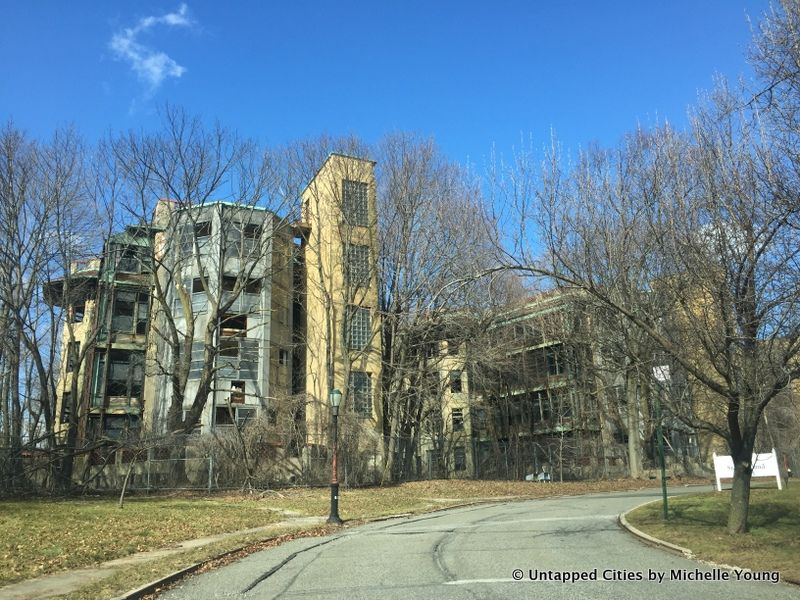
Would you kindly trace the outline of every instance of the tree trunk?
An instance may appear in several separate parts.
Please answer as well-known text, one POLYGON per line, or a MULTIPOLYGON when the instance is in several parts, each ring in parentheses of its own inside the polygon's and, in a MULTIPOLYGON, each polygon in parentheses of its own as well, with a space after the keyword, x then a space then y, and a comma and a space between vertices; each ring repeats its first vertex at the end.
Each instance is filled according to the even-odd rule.
POLYGON ((746 459, 741 458, 739 459, 734 458, 734 476, 731 493, 730 505, 727 528, 729 534, 739 534, 746 533, 748 529, 749 502, 751 485, 752 467, 751 463, 752 458, 749 452, 746 459))
POLYGON ((634 479, 638 479, 642 477, 641 461, 641 448, 638 389, 637 386, 638 382, 634 372, 629 371, 626 377, 626 387, 625 391, 626 397, 628 450, 630 477, 634 479))

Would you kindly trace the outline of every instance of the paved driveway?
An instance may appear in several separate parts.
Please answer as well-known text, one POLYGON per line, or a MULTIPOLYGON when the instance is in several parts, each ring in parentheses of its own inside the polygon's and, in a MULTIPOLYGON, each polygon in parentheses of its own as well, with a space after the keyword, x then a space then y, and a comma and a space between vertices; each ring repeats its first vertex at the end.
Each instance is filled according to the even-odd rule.
MULTIPOLYGON (((640 491, 474 506, 410 518, 385 521, 345 530, 329 537, 297 540, 250 556, 223 569, 186 579, 179 587, 162 595, 161 599, 254 598, 437 599, 571 598, 662 599, 702 598, 706 600, 800 599, 800 588, 781 583, 744 581, 750 575, 712 568, 648 546, 621 529, 617 523, 618 514, 645 501, 660 497, 657 490, 640 491)), ((677 487, 669 492, 677 495, 698 490, 677 487)))

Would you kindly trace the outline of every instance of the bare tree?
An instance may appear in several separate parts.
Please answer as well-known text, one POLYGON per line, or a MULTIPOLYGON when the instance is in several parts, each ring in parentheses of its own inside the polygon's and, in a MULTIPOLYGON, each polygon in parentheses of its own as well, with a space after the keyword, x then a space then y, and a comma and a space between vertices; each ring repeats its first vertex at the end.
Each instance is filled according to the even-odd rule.
MULTIPOLYGON (((112 210, 120 222, 148 229, 152 242, 146 247, 153 274, 147 373, 149 382, 164 381, 167 395, 156 399, 154 422, 166 421, 167 431, 189 433, 198 425, 210 398, 215 396, 219 371, 238 369, 248 360, 253 361, 264 348, 259 323, 273 308, 260 302, 272 281, 271 260, 286 233, 284 221, 276 216, 285 203, 275 188, 269 154, 219 124, 209 127, 178 108, 165 107, 162 129, 152 134, 134 132, 111 138, 104 147, 108 163, 119 176, 121 187, 112 210), (251 300, 249 308, 242 304, 251 300)), ((246 390, 266 403, 263 390, 246 390)))
MULTIPOLYGON (((0 228, 3 248, 0 270, 0 310, 4 335, 0 362, 4 366, 2 404, 4 440, 17 454, 24 441, 30 447, 44 447, 52 451, 56 444, 55 435, 59 418, 55 413, 59 337, 61 333, 61 312, 68 289, 73 262, 86 257, 96 240, 91 204, 87 198, 83 144, 73 130, 57 131, 48 142, 34 142, 9 124, 1 133, 3 169, 0 177, 2 224, 0 228), (60 283, 56 293, 51 285, 56 278, 60 283), (24 383, 19 378, 24 369, 26 375, 24 383)), ((67 440, 65 456, 72 455, 75 446, 67 440)))
MULTIPOLYGON (((542 234, 547 250, 546 258, 535 257, 522 242, 519 254, 509 255, 509 266, 555 278, 559 283, 584 290, 646 334, 655 347, 689 375, 703 409, 680 416, 696 426, 725 438, 734 460, 735 474, 728 528, 733 533, 746 531, 752 454, 763 409, 798 375, 796 364, 800 318, 797 312, 797 205, 785 201, 779 167, 782 162, 752 116, 735 109, 736 99, 722 88, 708 107, 695 113, 691 138, 664 127, 651 132, 637 131, 618 152, 582 156, 574 169, 564 171, 557 157, 547 162, 536 196, 542 234)), ((532 196, 519 205, 534 211, 532 196)))
POLYGON ((485 324, 486 313, 507 298, 510 288, 507 278, 477 281, 476 274, 493 264, 492 240, 496 234, 493 223, 486 220, 480 188, 468 172, 445 159, 433 142, 403 133, 385 138, 378 151, 379 189, 381 311, 383 315, 383 363, 384 423, 387 442, 385 478, 402 479, 410 474, 420 434, 427 422, 432 440, 442 439, 441 430, 445 423, 442 413, 442 397, 447 381, 441 373, 446 360, 444 339, 458 344, 475 335, 475 324, 485 324))

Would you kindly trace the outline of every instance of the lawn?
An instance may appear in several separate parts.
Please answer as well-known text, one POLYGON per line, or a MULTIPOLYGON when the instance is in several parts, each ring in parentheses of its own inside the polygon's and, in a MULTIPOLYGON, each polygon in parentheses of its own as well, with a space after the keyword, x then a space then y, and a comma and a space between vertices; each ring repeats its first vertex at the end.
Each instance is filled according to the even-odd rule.
MULTIPOLYGON (((55 500, 0 501, 0 586, 48 573, 89 566, 142 551, 168 547, 180 541, 226 532, 235 532, 284 520, 290 516, 326 516, 329 508, 329 488, 293 488, 254 494, 221 494, 209 496, 190 495, 149 497, 129 497, 121 510, 115 498, 55 500)), ((341 490, 340 514, 349 524, 389 515, 424 512, 461 503, 497 499, 520 499, 640 488, 644 486, 657 486, 659 482, 623 480, 555 483, 550 484, 523 482, 449 480, 416 482, 392 486, 341 490)), ((79 597, 106 596, 114 589, 123 590, 156 578, 187 564, 262 538, 263 533, 240 536, 152 564, 125 569, 79 597)))
POLYGON ((782 491, 775 489, 752 489, 749 519, 750 531, 743 535, 730 535, 725 531, 729 504, 729 492, 713 493, 670 499, 668 523, 662 522, 660 502, 643 507, 627 515, 628 521, 637 528, 653 536, 692 550, 698 558, 715 562, 758 570, 780 571, 782 577, 800 581, 800 485, 794 482, 790 488, 782 491))
POLYGON ((156 498, 127 500, 123 509, 118 509, 114 499, 53 501, 20 501, 0 503, 0 585, 60 570, 85 566, 206 535, 255 527, 279 520, 280 514, 270 510, 253 510, 258 507, 255 503, 229 502, 219 499, 156 498))

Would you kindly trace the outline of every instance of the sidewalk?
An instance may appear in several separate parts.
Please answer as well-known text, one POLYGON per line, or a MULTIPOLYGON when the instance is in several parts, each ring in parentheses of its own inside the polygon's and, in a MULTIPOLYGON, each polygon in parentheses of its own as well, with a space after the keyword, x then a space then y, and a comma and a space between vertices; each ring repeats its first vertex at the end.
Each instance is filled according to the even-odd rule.
POLYGON ((22 581, 0 588, 0 600, 35 600, 68 594, 96 581, 109 577, 122 568, 157 559, 167 557, 233 537, 255 533, 263 533, 265 538, 292 529, 311 527, 324 524, 326 517, 296 517, 265 526, 210 536, 184 541, 166 548, 136 553, 129 556, 102 563, 97 566, 52 574, 22 581))

